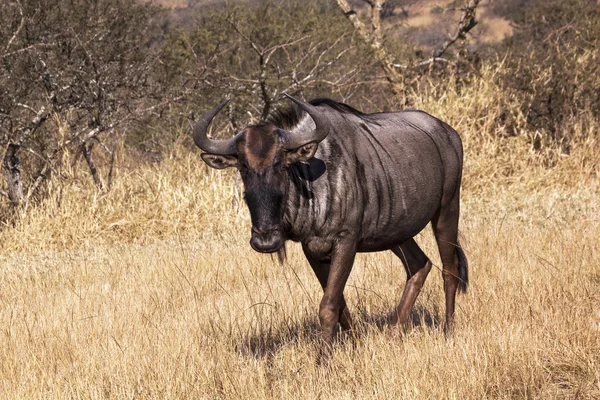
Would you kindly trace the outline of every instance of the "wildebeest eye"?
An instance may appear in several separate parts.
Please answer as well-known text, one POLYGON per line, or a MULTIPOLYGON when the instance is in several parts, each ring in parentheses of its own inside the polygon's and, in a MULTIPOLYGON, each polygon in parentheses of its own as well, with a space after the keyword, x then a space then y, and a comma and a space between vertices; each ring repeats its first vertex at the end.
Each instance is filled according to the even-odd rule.
POLYGON ((273 164, 273 168, 276 169, 281 170, 285 170, 287 167, 287 165, 280 160, 276 160, 273 164))

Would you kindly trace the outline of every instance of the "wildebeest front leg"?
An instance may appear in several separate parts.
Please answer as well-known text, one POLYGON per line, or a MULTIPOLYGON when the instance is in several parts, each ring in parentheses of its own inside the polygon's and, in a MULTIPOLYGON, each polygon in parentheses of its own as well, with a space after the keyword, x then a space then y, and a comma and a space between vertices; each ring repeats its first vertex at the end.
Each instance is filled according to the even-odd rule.
MULTIPOLYGON (((312 269, 319 281, 324 291, 326 287, 330 270, 330 262, 328 261, 321 262, 312 256, 305 246, 303 246, 304 253, 312 269)), ((339 322, 343 331, 348 331, 352 329, 352 319, 343 295, 342 293, 339 315, 339 322)))
POLYGON ((337 323, 343 306, 343 292, 352 267, 356 252, 356 243, 354 240, 342 239, 335 242, 332 250, 330 268, 324 293, 319 310, 319 316, 322 332, 322 345, 320 359, 321 362, 327 362, 331 355, 335 329, 337 323))

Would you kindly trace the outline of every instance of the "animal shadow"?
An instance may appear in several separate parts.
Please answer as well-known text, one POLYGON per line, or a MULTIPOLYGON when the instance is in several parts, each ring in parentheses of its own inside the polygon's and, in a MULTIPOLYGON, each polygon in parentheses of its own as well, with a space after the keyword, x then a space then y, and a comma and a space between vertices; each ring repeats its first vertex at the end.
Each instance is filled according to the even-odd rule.
MULTIPOLYGON (((316 318, 307 318, 301 321, 272 328, 267 331, 244 334, 235 346, 236 351, 245 356, 261 359, 271 358, 283 348, 289 346, 294 346, 302 342, 314 343, 320 340, 320 327, 316 318)), ((341 332, 339 328, 336 337, 336 342, 339 343, 358 339, 373 326, 382 332, 388 328, 397 329, 391 325, 393 312, 383 315, 369 314, 364 310, 355 310, 357 319, 355 329, 350 333, 341 332)), ((442 322, 437 306, 432 312, 421 306, 414 306, 408 321, 408 327, 426 327, 430 329, 438 329, 442 322)))
MULTIPOLYGON (((442 319, 438 308, 435 306, 433 312, 422 306, 415 305, 409 317, 407 328, 424 327, 431 329, 438 329, 442 323, 442 319)), ((392 325, 392 320, 394 315, 394 311, 390 311, 389 313, 383 315, 379 314, 369 314, 364 310, 359 310, 360 315, 365 327, 374 326, 380 330, 383 331, 389 328, 393 329, 397 328, 392 325)))
POLYGON ((308 318, 295 323, 282 325, 262 332, 242 335, 241 341, 236 344, 236 350, 240 353, 246 356, 251 356, 255 358, 271 358, 280 350, 286 346, 295 345, 303 341, 310 342, 314 342, 320 338, 320 328, 318 322, 314 319, 308 318))

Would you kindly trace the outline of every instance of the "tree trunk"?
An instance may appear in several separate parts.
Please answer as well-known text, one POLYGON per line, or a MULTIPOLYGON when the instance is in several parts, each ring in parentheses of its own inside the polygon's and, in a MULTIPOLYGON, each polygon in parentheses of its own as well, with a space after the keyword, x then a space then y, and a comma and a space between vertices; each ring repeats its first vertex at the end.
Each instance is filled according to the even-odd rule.
POLYGON ((357 13, 346 0, 336 0, 338 5, 363 39, 371 48, 374 52, 375 57, 381 66, 395 96, 400 103, 404 104, 406 100, 405 93, 404 77, 402 73, 398 71, 394 65, 394 59, 387 51, 383 43, 383 36, 381 26, 381 12, 387 0, 367 0, 371 8, 371 29, 369 30, 363 22, 358 17, 357 13))
POLYGON ((96 186, 100 191, 104 191, 104 185, 100 177, 97 169, 94 162, 93 157, 92 159, 93 142, 91 142, 88 147, 85 143, 81 144, 81 149, 84 157, 88 166, 94 182, 96 186))
POLYGON ((17 154, 20 148, 20 146, 11 142, 7 148, 3 161, 4 173, 6 179, 8 190, 8 196, 13 206, 17 207, 23 202, 23 188, 20 167, 19 169, 20 161, 17 154))

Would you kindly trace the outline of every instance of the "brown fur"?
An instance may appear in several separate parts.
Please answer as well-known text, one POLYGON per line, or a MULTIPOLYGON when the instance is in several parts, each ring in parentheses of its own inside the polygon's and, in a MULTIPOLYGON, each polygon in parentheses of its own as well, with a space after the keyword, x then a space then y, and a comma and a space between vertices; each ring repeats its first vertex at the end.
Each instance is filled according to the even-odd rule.
POLYGON ((272 126, 254 126, 246 128, 243 135, 245 140, 242 142, 241 151, 246 157, 249 167, 254 170, 263 170, 271 166, 281 145, 277 139, 276 131, 276 127, 272 126))

